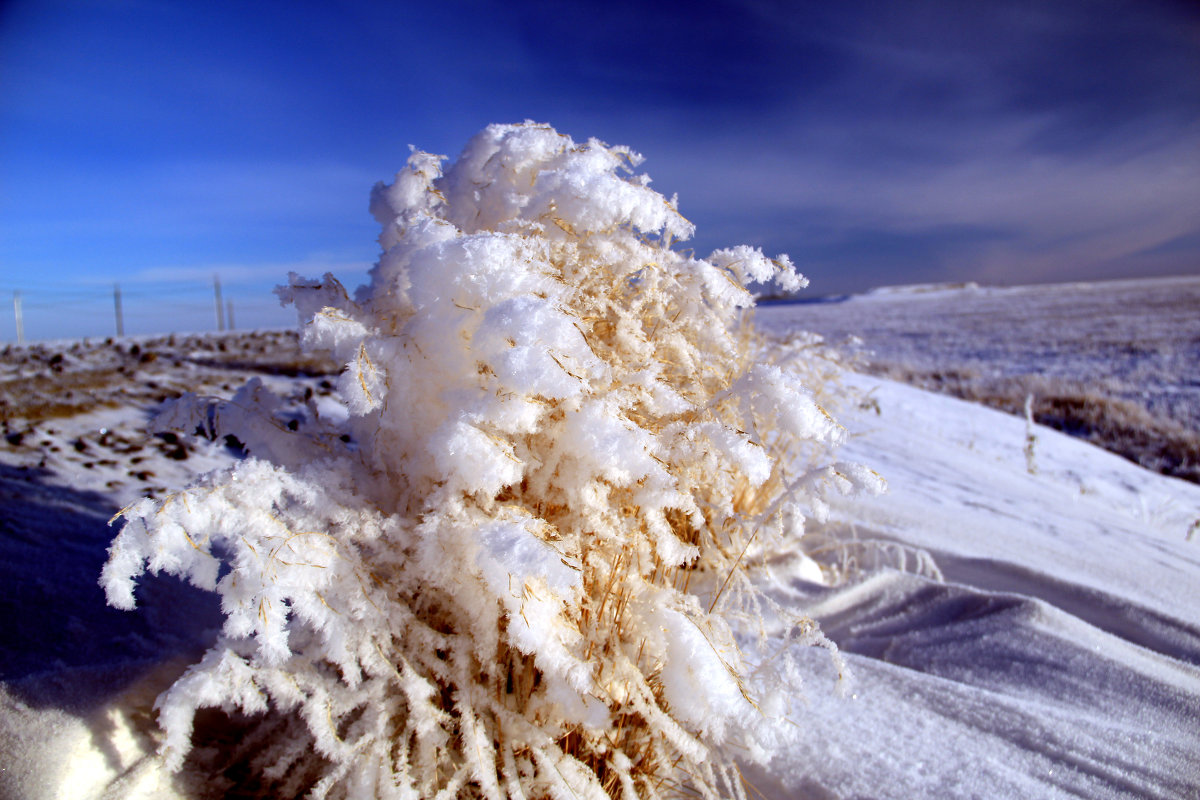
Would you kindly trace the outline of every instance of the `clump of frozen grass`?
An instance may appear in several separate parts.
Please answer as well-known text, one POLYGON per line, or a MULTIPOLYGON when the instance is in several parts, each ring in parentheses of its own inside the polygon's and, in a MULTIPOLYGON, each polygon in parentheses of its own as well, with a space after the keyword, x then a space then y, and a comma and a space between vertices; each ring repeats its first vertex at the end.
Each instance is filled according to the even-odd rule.
POLYGON ((1036 461, 1036 446, 1037 438, 1034 425, 1034 398, 1033 394, 1027 394, 1024 405, 1024 414, 1026 425, 1023 453, 1025 457, 1027 472, 1032 475, 1036 475, 1038 471, 1036 461))
MULTIPOLYGON (((580 145, 544 125, 488 126, 446 172, 439 157, 416 151, 391 185, 377 185, 370 200, 384 252, 353 300, 333 277, 291 280, 279 293, 300 311, 305 348, 331 351, 345 366, 337 386, 349 415, 285 426, 273 415, 279 401, 256 382, 227 402, 184 397, 166 415, 176 426, 238 436, 251 457, 161 501, 143 501, 126 510, 101 580, 113 606, 132 608, 134 581, 145 570, 174 573, 219 594, 226 621, 220 641, 157 702, 167 763, 178 769, 188 752, 195 710, 211 706, 257 713, 271 706, 302 717, 323 762, 312 796, 655 797, 684 791, 741 796, 734 758, 767 758, 782 733, 772 722, 798 678, 791 660, 754 639, 736 635, 765 608, 753 574, 771 547, 793 546, 807 518, 824 514, 823 490, 878 486, 873 472, 829 459, 842 432, 805 386, 803 362, 769 363, 744 322, 751 282, 774 282, 791 292, 804 284, 785 257, 770 259, 749 246, 719 250, 703 260, 671 248, 694 227, 639 174, 637 154, 593 140, 580 145)), ((257 761, 265 780, 281 779, 307 758, 308 741, 272 741, 257 761)), ((822 643, 807 624, 798 643, 822 643)))

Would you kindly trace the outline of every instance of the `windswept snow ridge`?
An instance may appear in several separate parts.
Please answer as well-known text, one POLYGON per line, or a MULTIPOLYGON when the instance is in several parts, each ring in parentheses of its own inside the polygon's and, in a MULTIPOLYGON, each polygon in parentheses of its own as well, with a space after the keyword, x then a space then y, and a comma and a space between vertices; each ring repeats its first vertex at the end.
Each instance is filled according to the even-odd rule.
POLYGON ((760 781, 778 796, 853 797, 1192 797, 1200 793, 1200 724, 1200 549, 1188 536, 1200 515, 1200 487, 1156 475, 1056 431, 1038 429, 1037 474, 1030 475, 1023 459, 1024 422, 1006 415, 889 381, 850 375, 846 380, 873 400, 845 418, 852 432, 847 454, 868 459, 889 478, 889 494, 849 505, 834 502, 824 561, 838 567, 855 558, 863 566, 846 584, 830 588, 795 582, 777 596, 782 604, 806 609, 839 647, 855 677, 850 700, 809 691, 802 706, 812 734, 760 781), (899 571, 898 548, 933 560, 942 581, 921 570, 899 571))

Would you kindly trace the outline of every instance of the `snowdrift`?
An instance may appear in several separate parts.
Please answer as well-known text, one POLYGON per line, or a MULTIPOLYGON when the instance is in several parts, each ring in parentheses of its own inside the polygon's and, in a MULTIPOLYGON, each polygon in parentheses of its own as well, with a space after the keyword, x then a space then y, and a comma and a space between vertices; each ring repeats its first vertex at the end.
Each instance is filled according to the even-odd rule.
MULTIPOLYGON (((889 475, 889 494, 834 510, 832 525, 843 526, 860 544, 827 551, 827 565, 855 572, 845 584, 829 587, 794 578, 780 564, 779 602, 816 617, 854 673, 848 696, 838 696, 827 657, 813 652, 805 692, 793 700, 804 730, 791 751, 746 777, 769 797, 1192 797, 1200 790, 1200 728, 1195 721, 1200 699, 1200 553, 1186 535, 1200 505, 1198 487, 1143 470, 1097 448, 1039 428, 1038 475, 1025 470, 1023 422, 994 411, 878 379, 849 377, 879 404, 844 416, 852 434, 847 448, 889 475)), ((5 472, 4 566, 11 619, 41 613, 40 626, 4 639, 5 678, 0 749, 6 756, 0 793, 11 798, 221 797, 231 778, 204 773, 200 757, 172 777, 154 754, 160 738, 150 712, 154 697, 181 673, 216 616, 146 615, 156 608, 200 607, 183 586, 159 586, 165 596, 146 601, 138 629, 121 613, 103 607, 93 578, 108 539, 103 497, 77 497, 69 475, 46 476, 33 485, 5 472), (54 667, 66 629, 80 657, 54 667), (38 580, 56 585, 52 597, 23 603, 38 580)), ((208 747, 228 745, 230 735, 209 730, 208 747)), ((208 718, 204 724, 241 730, 222 718, 208 718)))
POLYGON ((184 394, 150 424, 205 435, 188 460, 208 474, 120 510, 125 522, 104 560, 108 518, 130 488, 110 477, 124 458, 143 481, 180 456, 178 439, 113 448, 138 409, 77 410, 7 434, 2 472, 5 634, 0 699, 1 790, 13 798, 291 796, 657 797, 697 791, 705 796, 1187 796, 1195 794, 1200 648, 1195 530, 1200 490, 1013 417, 834 368, 803 334, 762 343, 741 328, 749 283, 773 279, 789 290, 801 285, 789 262, 741 246, 698 259, 670 247, 691 225, 633 169, 637 155, 530 124, 487 128, 449 170, 422 152, 372 198, 384 251, 368 285, 351 297, 333 278, 292 278, 280 295, 299 308, 305 346, 342 364, 336 402, 295 378, 250 379, 230 399, 184 394), (864 499, 852 490, 879 490, 882 472, 892 493, 864 499), (102 445, 113 458, 81 460, 102 445))

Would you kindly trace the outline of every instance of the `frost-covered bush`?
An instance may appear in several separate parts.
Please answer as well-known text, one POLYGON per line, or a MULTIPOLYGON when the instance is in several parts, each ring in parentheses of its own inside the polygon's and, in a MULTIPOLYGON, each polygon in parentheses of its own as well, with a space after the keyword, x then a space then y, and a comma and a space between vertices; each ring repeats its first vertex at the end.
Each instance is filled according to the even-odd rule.
POLYGON ((370 209, 382 226, 380 260, 352 300, 331 275, 317 281, 294 276, 279 294, 300 312, 305 347, 331 351, 345 366, 337 385, 349 419, 322 418, 314 405, 299 427, 280 424, 277 399, 255 381, 228 402, 185 396, 166 412, 165 422, 243 441, 250 457, 162 501, 145 500, 127 509, 102 579, 111 605, 132 608, 134 581, 144 570, 172 572, 218 594, 226 620, 220 640, 157 702, 167 763, 177 769, 189 751, 194 712, 209 705, 255 713, 273 707, 301 718, 312 737, 265 744, 256 765, 267 782, 298 774, 319 775, 311 794, 358 797, 656 797, 688 788, 707 794, 741 794, 732 759, 768 757, 780 732, 772 723, 795 672, 788 658, 736 633, 762 609, 754 572, 768 544, 793 546, 806 517, 822 513, 821 488, 878 483, 868 470, 828 462, 841 431, 803 385, 803 364, 773 365, 742 323, 751 283, 775 281, 789 292, 803 286, 789 262, 747 247, 719 250, 703 260, 671 248, 694 228, 633 169, 641 159, 626 148, 576 143, 545 125, 490 125, 444 173, 439 157, 416 151, 391 185, 375 186, 370 209))

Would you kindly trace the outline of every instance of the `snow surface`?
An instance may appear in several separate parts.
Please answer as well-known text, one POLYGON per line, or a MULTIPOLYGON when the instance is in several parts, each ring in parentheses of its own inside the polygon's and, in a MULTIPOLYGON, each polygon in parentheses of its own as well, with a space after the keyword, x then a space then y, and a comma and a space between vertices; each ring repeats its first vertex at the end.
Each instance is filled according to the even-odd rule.
POLYGON ((757 309, 757 320, 764 329, 788 330, 800 325, 836 343, 851 335, 860 338, 873 366, 924 377, 952 378, 990 386, 1025 377, 1028 390, 1037 393, 1062 384, 1081 384, 1097 393, 1142 406, 1155 417, 1198 430, 1200 424, 1200 275, 1040 286, 999 287, 956 284, 885 287, 861 294, 812 302, 766 304, 757 309))
POLYGON ((886 560, 888 544, 924 549, 945 579, 891 569, 873 571, 834 589, 794 583, 779 599, 808 611, 839 646, 854 675, 852 697, 842 701, 813 680, 793 716, 807 732, 803 746, 755 784, 768 795, 827 797, 1197 797, 1200 790, 1200 549, 1187 535, 1200 511, 1200 487, 1143 470, 1107 452, 1046 429, 1036 430, 1037 475, 1028 474, 1024 458, 1025 424, 1012 416, 891 382, 849 375, 848 382, 871 391, 880 411, 858 409, 849 425, 860 433, 845 448, 847 456, 869 463, 889 479, 889 494, 835 509, 834 524, 886 560))
MULTIPOLYGON (((806 694, 797 698, 789 715, 804 735, 768 769, 746 774, 767 797, 1200 797, 1200 542, 1188 540, 1200 516, 1200 487, 1146 471, 1104 451, 1043 428, 1035 429, 1033 475, 1024 453, 1028 437, 1024 420, 888 381, 848 374, 842 380, 858 399, 838 412, 851 434, 841 454, 878 470, 891 484, 888 495, 836 504, 827 531, 811 535, 825 567, 846 577, 831 587, 785 576, 775 592, 785 606, 811 614, 838 645, 853 674, 847 697, 834 692, 834 667, 819 649, 807 655, 812 668, 806 694)), ((51 421, 60 453, 0 450, 0 798, 219 797, 229 788, 228 778, 199 774, 166 775, 153 754, 159 735, 151 712, 152 699, 194 661, 220 617, 211 597, 169 580, 146 581, 136 613, 106 608, 96 581, 112 531, 105 525, 131 488, 83 466, 68 444, 101 429, 140 424, 146 413, 135 406, 79 414, 51 421)), ((184 481, 166 469, 205 468, 232 457, 218 446, 202 447, 186 463, 172 461, 151 448, 142 467, 158 472, 160 482, 184 481)))

